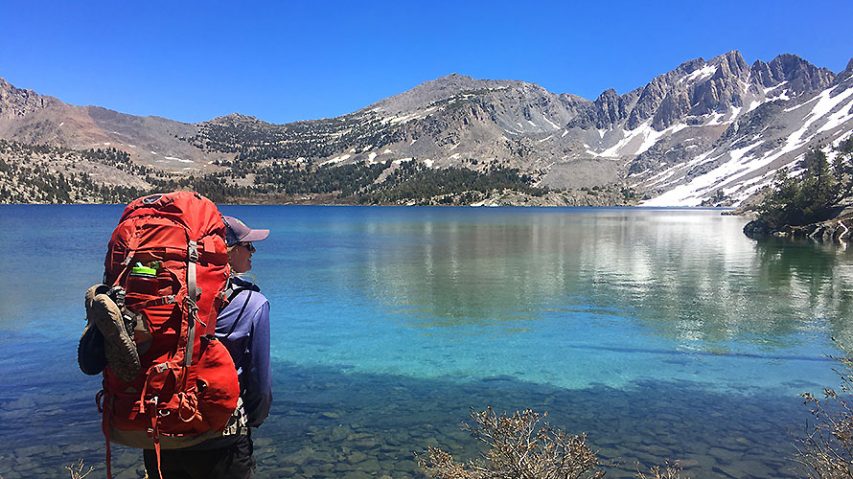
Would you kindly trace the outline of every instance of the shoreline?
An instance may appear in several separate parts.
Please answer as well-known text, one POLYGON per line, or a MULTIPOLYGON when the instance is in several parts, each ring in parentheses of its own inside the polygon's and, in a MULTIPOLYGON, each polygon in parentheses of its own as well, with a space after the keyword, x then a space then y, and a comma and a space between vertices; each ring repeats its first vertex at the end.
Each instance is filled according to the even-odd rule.
MULTIPOLYGON (((540 208, 544 209, 555 208, 590 209, 615 209, 661 211, 673 210, 690 211, 719 211, 726 216, 749 216, 750 212, 736 212, 736 208, 728 207, 693 206, 653 206, 631 205, 542 205, 520 204, 478 204, 460 205, 438 204, 365 204, 331 203, 300 203, 296 202, 280 203, 239 203, 219 202, 217 206, 295 206, 318 207, 346 207, 369 208, 512 208, 540 208)), ((129 203, 0 203, 0 207, 9 206, 125 206, 129 203)))

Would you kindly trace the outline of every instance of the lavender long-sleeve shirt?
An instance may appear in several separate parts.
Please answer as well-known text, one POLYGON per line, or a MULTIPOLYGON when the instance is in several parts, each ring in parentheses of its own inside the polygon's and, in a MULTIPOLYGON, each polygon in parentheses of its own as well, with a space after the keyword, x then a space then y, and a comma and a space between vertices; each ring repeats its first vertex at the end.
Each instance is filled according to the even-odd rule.
POLYGON ((243 288, 220 313, 217 320, 216 336, 228 350, 236 366, 241 390, 241 395, 250 427, 258 427, 268 416, 272 400, 270 347, 269 302, 256 286, 250 282, 237 277, 232 277, 232 285, 235 289, 243 288))

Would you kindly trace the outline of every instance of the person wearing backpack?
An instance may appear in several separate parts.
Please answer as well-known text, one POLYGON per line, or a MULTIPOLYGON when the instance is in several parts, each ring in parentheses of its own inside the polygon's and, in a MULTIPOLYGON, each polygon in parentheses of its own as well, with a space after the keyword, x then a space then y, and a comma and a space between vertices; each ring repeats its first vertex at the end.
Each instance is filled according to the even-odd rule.
POLYGON ((238 276, 250 270, 254 242, 267 238, 269 230, 253 230, 235 218, 223 217, 214 203, 195 192, 181 191, 143 196, 127 204, 107 246, 103 283, 93 285, 85 292, 86 325, 78 347, 78 363, 85 375, 103 374, 102 389, 95 395, 105 440, 106 476, 111 479, 111 443, 143 450, 148 477, 168 479, 193 478, 252 478, 254 465, 249 427, 258 427, 268 415, 271 399, 269 348, 269 304, 256 286, 238 276))
POLYGON ((269 302, 256 285, 241 276, 251 270, 254 243, 268 238, 269 230, 252 229, 235 217, 223 216, 226 229, 225 239, 232 273, 225 294, 229 303, 218 313, 215 335, 230 353, 237 370, 240 394, 238 407, 221 436, 187 448, 165 450, 161 452, 159 471, 155 451, 147 448, 143 454, 146 471, 150 479, 159 479, 161 470, 163 479, 232 479, 253 477, 255 467, 251 429, 260 426, 269 414, 272 398, 270 356, 269 302))

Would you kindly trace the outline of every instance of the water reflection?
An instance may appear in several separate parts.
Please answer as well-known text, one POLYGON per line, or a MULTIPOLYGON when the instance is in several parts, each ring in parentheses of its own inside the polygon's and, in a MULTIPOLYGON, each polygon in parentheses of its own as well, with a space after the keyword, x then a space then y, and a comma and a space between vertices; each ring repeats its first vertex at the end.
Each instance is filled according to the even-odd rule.
POLYGON ((436 217, 416 224, 403 222, 373 222, 366 226, 374 236, 397 238, 382 247, 367 248, 360 263, 344 281, 389 307, 399 316, 420 327, 484 324, 523 326, 524 322, 549 316, 594 311, 632 318, 654 334, 673 339, 686 349, 730 350, 734 340, 770 347, 793 345, 795 334, 829 327, 838 338, 853 338, 848 321, 853 288, 853 256, 839 247, 777 242, 755 243, 742 235, 743 219, 713 212, 605 210, 597 213, 570 211, 550 214, 494 216, 488 220, 469 218, 461 214, 436 217))
POLYGON ((760 265, 760 281, 770 289, 783 294, 792 311, 802 315, 803 328, 819 328, 827 322, 832 335, 838 346, 849 352, 853 350, 853 325, 850 321, 853 298, 853 255, 844 245, 824 244, 809 241, 793 242, 787 240, 771 239, 756 243, 756 250, 760 265))

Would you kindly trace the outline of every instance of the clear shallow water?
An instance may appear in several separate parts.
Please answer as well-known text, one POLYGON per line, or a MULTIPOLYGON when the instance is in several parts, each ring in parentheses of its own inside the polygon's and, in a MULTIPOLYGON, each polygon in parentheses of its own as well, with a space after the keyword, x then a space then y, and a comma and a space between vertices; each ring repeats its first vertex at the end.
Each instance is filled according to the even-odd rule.
MULTIPOLYGON (((491 404, 506 410, 528 407, 550 411, 551 422, 574 432, 588 431, 591 442, 608 461, 620 458, 607 477, 628 477, 642 465, 680 459, 692 477, 796 477, 794 465, 788 458, 808 416, 797 395, 839 383, 828 356, 853 343, 849 312, 853 301, 853 253, 834 246, 751 242, 740 233, 744 220, 713 211, 594 209, 267 207, 223 207, 252 225, 272 229, 255 256, 255 276, 272 304, 273 349, 276 396, 272 417, 257 433, 261 477, 415 476, 412 452, 437 443, 461 455, 472 454, 476 444, 457 428, 471 410, 491 404)), ((101 276, 104 246, 122 208, 114 206, 0 206, 0 413, 0 436, 18 438, 0 457, 2 477, 65 477, 61 466, 82 457, 95 464, 102 462, 102 445, 93 398, 100 381, 77 372, 74 347, 82 325, 82 292, 101 276)), ((139 453, 119 449, 116 460, 127 477, 138 477, 139 453)))

